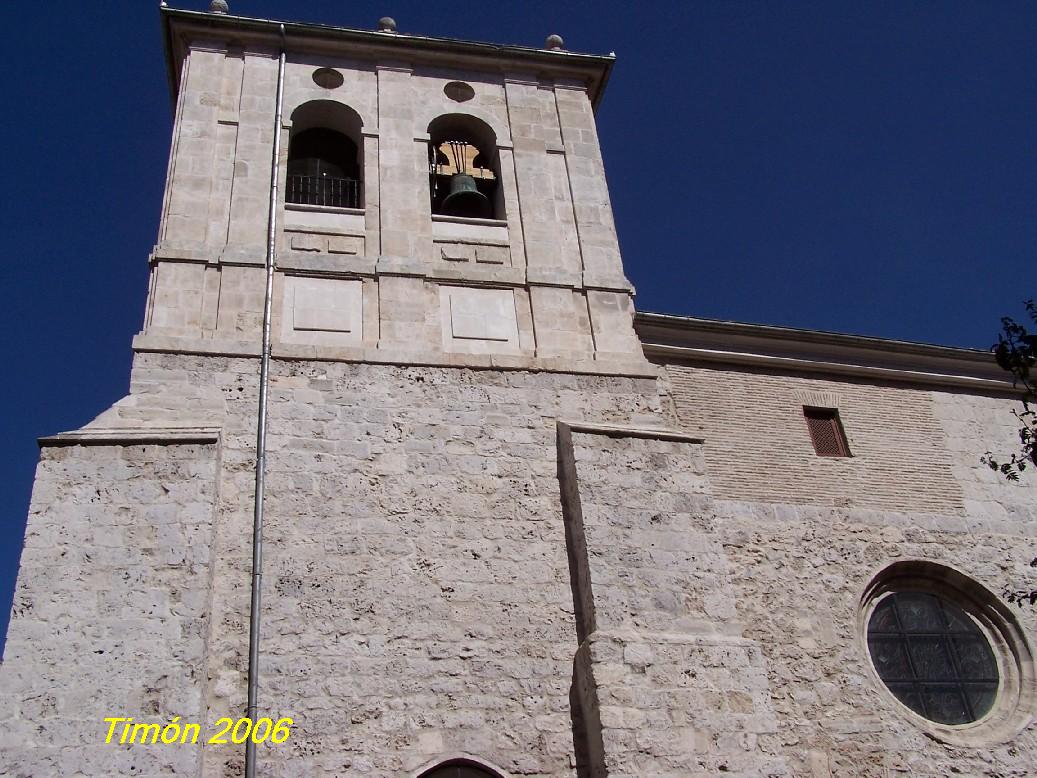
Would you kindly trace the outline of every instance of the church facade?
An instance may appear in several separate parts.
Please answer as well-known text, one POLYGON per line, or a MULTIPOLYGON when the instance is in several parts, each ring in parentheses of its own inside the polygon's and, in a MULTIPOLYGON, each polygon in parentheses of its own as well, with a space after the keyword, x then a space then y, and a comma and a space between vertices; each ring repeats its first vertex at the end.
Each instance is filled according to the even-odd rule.
POLYGON ((1033 483, 1008 483, 979 463, 981 453, 1012 446, 1018 397, 987 353, 853 336, 635 312, 615 232, 594 120, 613 59, 568 52, 554 35, 543 50, 401 35, 387 18, 372 32, 212 13, 161 9, 176 111, 165 199, 128 395, 83 428, 43 439, 0 685, 1 758, 8 775, 242 776, 244 745, 206 743, 218 720, 247 714, 258 410, 265 394, 262 589, 258 642, 258 716, 293 720, 288 738, 256 746, 257 775, 273 776, 1023 776, 1037 765, 1035 611, 1007 604, 1003 591, 1033 585, 1037 505, 1033 483), (124 719, 167 726, 174 718, 202 729, 198 742, 120 742, 124 719))

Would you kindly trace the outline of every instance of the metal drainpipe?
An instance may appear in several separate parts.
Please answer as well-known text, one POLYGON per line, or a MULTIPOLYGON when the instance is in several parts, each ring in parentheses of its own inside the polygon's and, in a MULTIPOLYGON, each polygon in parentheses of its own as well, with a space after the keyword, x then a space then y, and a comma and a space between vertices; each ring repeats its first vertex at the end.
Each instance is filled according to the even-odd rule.
MULTIPOLYGON (((264 511, 267 412, 271 350, 271 319, 278 198, 278 185, 284 78, 286 56, 285 27, 280 23, 281 46, 279 56, 274 133, 271 166, 271 181, 268 222, 267 248, 265 265, 266 275, 259 385, 254 506, 252 583, 250 614, 247 706, 247 718, 257 721, 258 707, 260 621, 262 586, 262 536, 264 511)), ((254 778, 256 769, 256 746, 249 737, 246 742, 246 778, 254 778)))

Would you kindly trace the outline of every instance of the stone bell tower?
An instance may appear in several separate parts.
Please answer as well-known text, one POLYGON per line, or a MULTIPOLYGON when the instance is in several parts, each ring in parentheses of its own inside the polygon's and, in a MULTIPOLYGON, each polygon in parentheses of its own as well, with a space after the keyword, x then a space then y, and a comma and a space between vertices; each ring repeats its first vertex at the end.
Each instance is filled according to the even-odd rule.
MULTIPOLYGON (((277 245, 273 319, 276 357, 330 358, 361 362, 624 372, 644 372, 644 362, 632 326, 632 287, 624 276, 594 123, 594 105, 600 100, 613 59, 562 51, 437 41, 398 34, 388 19, 379 32, 333 31, 286 24, 289 54, 285 72, 281 156, 276 167, 282 193, 276 218, 277 245), (470 173, 468 199, 481 205, 464 208, 465 192, 448 192, 470 173)), ((171 81, 175 87, 177 115, 163 215, 154 253, 145 327, 134 343, 139 352, 167 351, 251 355, 256 348, 262 312, 274 93, 277 79, 277 28, 237 17, 167 11, 171 81)))
MULTIPOLYGON (((175 109, 168 176, 142 331, 135 337, 130 393, 84 428, 43 439, 1 686, 6 765, 16 774, 240 775, 245 759, 240 746, 106 744, 104 717, 199 723, 208 734, 218 718, 245 715, 247 670, 258 665, 258 714, 295 719, 288 741, 258 748, 259 774, 441 776, 454 767, 482 776, 598 774, 625 757, 642 773, 656 770, 601 696, 626 699, 625 684, 648 684, 645 675, 610 676, 611 653, 652 642, 638 629, 665 630, 672 646, 684 627, 719 635, 724 608, 673 616, 703 600, 627 593, 628 582, 660 580, 639 545, 646 532, 666 547, 689 543, 683 518, 705 491, 697 440, 667 431, 656 367, 646 361, 632 326, 632 289, 623 272, 594 120, 613 58, 570 53, 555 35, 542 50, 405 35, 387 18, 373 31, 235 17, 216 2, 211 13, 161 9, 175 109), (265 498, 262 607, 250 612, 255 493, 265 498), (257 455, 257 423, 268 395, 265 458, 257 455), (249 628, 261 614, 257 665, 251 662, 249 628), (673 527, 637 525, 676 509, 673 527)), ((676 592, 724 574, 707 553, 687 558, 707 567, 664 580, 676 592)), ((684 765, 680 738, 657 738, 661 763, 684 765)), ((651 704, 676 698, 660 686, 651 704)))

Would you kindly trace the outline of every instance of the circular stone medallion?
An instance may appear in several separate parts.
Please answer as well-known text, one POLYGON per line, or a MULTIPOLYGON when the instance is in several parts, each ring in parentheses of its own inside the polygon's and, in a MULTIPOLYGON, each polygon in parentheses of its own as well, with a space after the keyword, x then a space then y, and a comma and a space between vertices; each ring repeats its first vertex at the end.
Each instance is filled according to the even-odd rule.
POLYGON ((336 70, 329 68, 322 68, 315 70, 312 76, 314 82, 319 86, 326 89, 334 89, 339 87, 343 84, 344 80, 343 76, 336 70))
POLYGON ((444 90, 444 94, 450 99, 459 103, 468 101, 474 98, 475 92, 472 86, 464 82, 454 81, 445 85, 444 90))

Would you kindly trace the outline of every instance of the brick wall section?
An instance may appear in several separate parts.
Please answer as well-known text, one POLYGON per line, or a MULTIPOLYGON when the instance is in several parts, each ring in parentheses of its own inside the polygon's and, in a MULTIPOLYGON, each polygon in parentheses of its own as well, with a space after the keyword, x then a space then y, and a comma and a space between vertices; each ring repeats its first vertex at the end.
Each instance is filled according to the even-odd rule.
POLYGON ((98 445, 45 448, 38 468, 0 683, 0 762, 6 775, 33 776, 78 774, 156 776, 198 774, 202 745, 105 746, 106 716, 132 716, 139 722, 168 721, 173 714, 194 722, 203 716, 216 459, 215 445, 98 445))
POLYGON ((965 507, 961 486, 955 479, 946 429, 934 412, 932 392, 920 389, 668 364, 669 385, 680 426, 705 437, 707 470, 717 496, 737 500, 849 506, 906 511, 961 514, 965 507), (847 458, 820 457, 815 454, 803 416, 803 405, 837 406, 853 457, 847 458))

